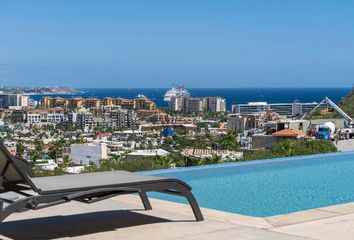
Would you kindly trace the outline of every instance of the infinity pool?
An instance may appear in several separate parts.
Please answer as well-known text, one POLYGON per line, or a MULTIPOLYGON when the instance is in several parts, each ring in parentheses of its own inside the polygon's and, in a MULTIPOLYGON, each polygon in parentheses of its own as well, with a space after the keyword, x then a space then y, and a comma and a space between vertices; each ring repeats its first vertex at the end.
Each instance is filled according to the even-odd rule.
MULTIPOLYGON (((145 172, 145 174, 182 179, 192 186, 193 192, 201 207, 208 208, 257 217, 264 217, 304 210, 345 203, 354 201, 354 152, 327 154, 256 161, 233 163, 176 169, 161 170, 145 172)), ((150 196, 161 199, 185 203, 183 198, 161 194, 151 194, 150 196)))

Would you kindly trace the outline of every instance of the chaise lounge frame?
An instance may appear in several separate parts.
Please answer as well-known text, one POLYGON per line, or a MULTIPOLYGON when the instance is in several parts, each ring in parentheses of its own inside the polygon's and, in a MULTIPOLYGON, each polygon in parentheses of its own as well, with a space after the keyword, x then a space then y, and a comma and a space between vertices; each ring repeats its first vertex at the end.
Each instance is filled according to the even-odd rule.
POLYGON ((27 161, 11 155, 8 151, 5 146, 0 144, 0 184, 2 187, 0 195, 0 222, 13 213, 26 209, 36 210, 73 201, 77 201, 89 204, 104 200, 116 196, 126 194, 138 194, 146 211, 152 208, 146 192, 157 192, 185 197, 188 201, 193 211, 195 217, 197 221, 203 221, 204 219, 197 202, 191 191, 191 187, 184 182, 178 179, 156 177, 122 171, 103 172, 95 175, 91 173, 56 177, 36 177, 27 161), (89 180, 95 180, 94 177, 102 177, 108 179, 119 179, 107 184, 101 185, 80 182, 80 179, 89 180), (2 196, 9 192, 14 192, 22 197, 18 199, 13 199, 2 196), (60 187, 61 182, 76 185, 73 187, 60 187), (55 185, 53 188, 50 184, 55 185))

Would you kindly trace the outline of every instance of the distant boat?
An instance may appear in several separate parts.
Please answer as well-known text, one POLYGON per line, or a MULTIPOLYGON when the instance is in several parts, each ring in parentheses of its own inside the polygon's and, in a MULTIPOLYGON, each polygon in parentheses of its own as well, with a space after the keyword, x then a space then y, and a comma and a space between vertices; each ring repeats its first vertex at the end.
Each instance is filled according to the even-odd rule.
POLYGON ((177 86, 179 87, 174 87, 168 90, 164 95, 164 101, 166 102, 170 102, 172 97, 186 96, 190 96, 190 93, 183 87, 185 86, 177 86))

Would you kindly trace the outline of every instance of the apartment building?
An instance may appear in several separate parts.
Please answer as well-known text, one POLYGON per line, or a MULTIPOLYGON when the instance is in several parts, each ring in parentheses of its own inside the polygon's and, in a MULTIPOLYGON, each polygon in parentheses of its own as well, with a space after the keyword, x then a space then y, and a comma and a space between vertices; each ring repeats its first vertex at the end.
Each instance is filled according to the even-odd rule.
POLYGON ((226 99, 224 99, 220 97, 206 97, 205 100, 205 106, 207 111, 214 112, 214 113, 219 112, 225 112, 226 110, 226 99))
POLYGON ((6 109, 20 109, 28 107, 29 103, 29 96, 20 94, 3 94, 1 95, 0 96, 0 107, 6 109))
POLYGON ((144 96, 139 96, 138 98, 134 99, 117 98, 105 97, 103 100, 103 106, 110 106, 108 107, 115 106, 120 106, 124 108, 127 108, 139 110, 139 109, 146 110, 153 110, 157 108, 155 102, 148 98, 144 96))
MULTIPOLYGON (((76 119, 76 125, 81 128, 96 128, 94 127, 103 128, 107 128, 130 129, 137 129, 139 124, 139 120, 135 111, 123 109, 115 109, 111 110, 107 110, 91 112, 89 111, 81 111, 77 113, 75 117, 76 119)), ((67 117, 73 122, 74 116, 67 117)))
POLYGON ((244 130, 248 130, 256 128, 258 125, 257 116, 253 114, 229 114, 227 120, 227 129, 231 131, 233 131, 234 130, 243 132, 244 130))
POLYGON ((30 124, 45 123, 63 123, 66 119, 65 120, 64 110, 61 108, 51 108, 49 109, 42 109, 38 110, 38 109, 26 111, 26 122, 30 124))
POLYGON ((88 99, 84 99, 84 106, 86 109, 93 108, 97 108, 101 106, 101 101, 99 99, 95 98, 86 98, 88 99))
POLYGON ((75 109, 79 109, 83 107, 84 105, 84 99, 80 97, 72 98, 65 98, 57 97, 55 98, 47 96, 41 99, 41 107, 45 109, 48 108, 60 107, 64 108, 75 109))
POLYGON ((216 113, 217 112, 227 111, 226 110, 226 100, 220 97, 204 97, 198 98, 187 96, 172 96, 170 99, 169 103, 169 107, 171 111, 180 111, 189 113, 196 112, 207 111, 216 113))

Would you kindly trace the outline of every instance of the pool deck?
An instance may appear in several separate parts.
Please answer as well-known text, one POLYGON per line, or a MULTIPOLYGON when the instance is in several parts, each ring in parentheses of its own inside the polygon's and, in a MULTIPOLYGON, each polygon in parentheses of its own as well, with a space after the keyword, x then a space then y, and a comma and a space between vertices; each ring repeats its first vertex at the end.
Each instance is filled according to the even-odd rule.
POLYGON ((29 211, 13 214, 0 225, 0 239, 97 239, 128 239, 185 240, 243 239, 282 240, 339 239, 343 240, 354 239, 354 203, 333 206, 295 213, 264 218, 251 217, 208 209, 201 208, 206 221, 196 223, 189 206, 155 199, 150 199, 154 210, 148 211, 143 210, 139 198, 133 195, 125 195, 90 205, 73 202, 35 211, 29 211))

